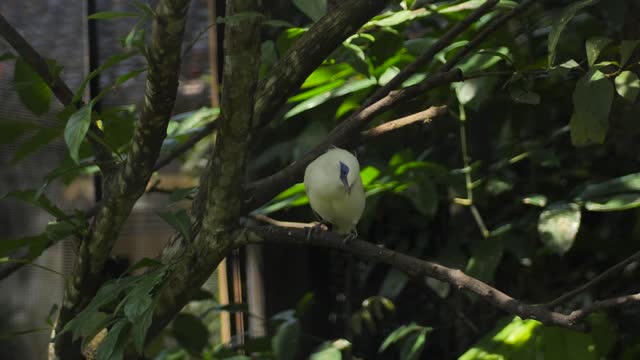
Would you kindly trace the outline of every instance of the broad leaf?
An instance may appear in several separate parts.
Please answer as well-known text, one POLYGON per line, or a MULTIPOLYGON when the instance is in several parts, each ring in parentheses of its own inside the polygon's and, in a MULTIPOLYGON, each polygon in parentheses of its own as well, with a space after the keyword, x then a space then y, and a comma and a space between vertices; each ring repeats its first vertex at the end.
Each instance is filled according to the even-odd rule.
POLYGON ((634 192, 640 192, 640 173, 633 173, 599 183, 588 185, 579 195, 579 199, 592 199, 612 194, 634 192))
POLYGON ((604 48, 612 42, 612 40, 608 38, 599 36, 589 38, 586 42, 586 52, 589 66, 592 66, 596 61, 598 57, 604 48))
POLYGON ((624 193, 602 198, 598 198, 585 202, 585 208, 590 211, 599 211, 603 212, 608 211, 620 211, 640 207, 640 193, 624 193))
POLYGON ((603 143, 609 126, 609 115, 612 103, 614 90, 611 81, 601 72, 593 69, 577 81, 573 95, 574 111, 570 121, 571 136, 572 142, 575 146, 579 146, 597 143, 599 144, 603 143))
POLYGON ((309 356, 309 360, 341 360, 342 356, 341 351, 334 347, 327 347, 317 352, 312 353, 310 357, 309 356))
POLYGON ((296 358, 296 354, 300 340, 302 330, 299 321, 296 319, 289 319, 281 324, 272 340, 272 345, 273 351, 277 360, 292 360, 296 358))
POLYGON ((207 328, 199 318, 191 314, 181 313, 173 320, 172 331, 173 335, 180 345, 193 354, 199 354, 207 345, 209 341, 209 333, 207 328))
POLYGON ((0 145, 3 144, 13 143, 28 132, 38 128, 38 124, 26 121, 16 121, 4 119, 0 119, 0 145))
POLYGON ((551 32, 549 33, 548 48, 548 66, 553 67, 556 57, 556 49, 562 32, 566 26, 574 17, 578 12, 586 7, 596 4, 599 0, 583 0, 571 4, 565 8, 559 18, 554 23, 551 32))
POLYGON ((292 0, 293 4, 301 11, 315 22, 321 18, 326 13, 327 9, 327 0, 292 0))
POLYGON ((26 139, 22 143, 17 149, 11 162, 14 164, 31 155, 50 143, 60 135, 63 131, 62 127, 55 127, 51 128, 47 127, 42 127, 33 134, 33 135, 26 139))
POLYGON ((620 49, 620 67, 624 67, 630 58, 633 54, 634 51, 638 44, 640 44, 640 40, 624 40, 621 42, 620 49))
POLYGON ((158 215, 166 222, 182 235, 184 239, 189 240, 190 238, 190 220, 186 210, 183 209, 175 213, 169 212, 158 212, 158 215))
POLYGON ((51 101, 52 91, 43 79, 21 58, 17 58, 15 63, 14 74, 14 83, 20 99, 25 106, 36 115, 41 115, 45 113, 49 110, 51 101))
POLYGON ((91 124, 92 108, 91 104, 87 104, 71 115, 66 125, 64 135, 69 151, 70 157, 77 163, 79 163, 79 151, 82 143, 91 124))
POLYGON ((96 358, 98 360, 119 360, 123 358, 124 349, 124 345, 123 341, 126 337, 127 330, 129 323, 126 321, 119 321, 109 330, 107 336, 101 341, 97 351, 96 358))
POLYGON ((640 80, 637 75, 633 72, 629 71, 622 71, 615 79, 615 84, 616 90, 620 96, 632 102, 634 102, 636 98, 640 92, 640 80))
POLYGON ((580 226, 581 214, 579 206, 573 203, 556 203, 549 206, 540 214, 538 222, 538 231, 543 242, 549 249, 557 254, 562 255, 568 251, 572 246, 580 226))

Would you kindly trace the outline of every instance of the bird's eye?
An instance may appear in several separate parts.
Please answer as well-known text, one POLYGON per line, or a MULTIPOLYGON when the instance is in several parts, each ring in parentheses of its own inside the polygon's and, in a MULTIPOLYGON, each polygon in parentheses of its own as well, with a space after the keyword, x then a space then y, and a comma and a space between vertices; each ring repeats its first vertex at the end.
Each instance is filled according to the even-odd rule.
POLYGON ((349 167, 345 164, 342 162, 340 162, 340 176, 341 178, 346 176, 349 172, 349 167))

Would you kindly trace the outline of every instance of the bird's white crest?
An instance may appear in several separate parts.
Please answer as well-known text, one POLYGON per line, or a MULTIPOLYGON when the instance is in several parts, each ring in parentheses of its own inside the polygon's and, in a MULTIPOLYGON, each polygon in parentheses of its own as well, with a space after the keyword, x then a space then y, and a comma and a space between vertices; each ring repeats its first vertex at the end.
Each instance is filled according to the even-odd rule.
POLYGON ((347 233, 354 229, 361 217, 365 206, 365 197, 364 190, 360 176, 360 166, 355 156, 348 151, 338 148, 332 148, 309 164, 306 169, 304 177, 305 188, 312 208, 322 219, 333 224, 335 232, 342 233, 347 233))

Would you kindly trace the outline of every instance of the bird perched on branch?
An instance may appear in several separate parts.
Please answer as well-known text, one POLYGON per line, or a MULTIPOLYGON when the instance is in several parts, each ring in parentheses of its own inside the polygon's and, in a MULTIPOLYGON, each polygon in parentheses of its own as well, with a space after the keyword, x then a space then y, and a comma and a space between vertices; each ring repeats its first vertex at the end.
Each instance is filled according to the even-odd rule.
POLYGON ((332 148, 309 164, 305 170, 304 181, 305 189, 312 209, 321 219, 333 225, 333 231, 342 234, 356 234, 356 226, 362 215, 365 205, 365 195, 360 173, 360 167, 357 159, 351 152, 338 148, 332 148))

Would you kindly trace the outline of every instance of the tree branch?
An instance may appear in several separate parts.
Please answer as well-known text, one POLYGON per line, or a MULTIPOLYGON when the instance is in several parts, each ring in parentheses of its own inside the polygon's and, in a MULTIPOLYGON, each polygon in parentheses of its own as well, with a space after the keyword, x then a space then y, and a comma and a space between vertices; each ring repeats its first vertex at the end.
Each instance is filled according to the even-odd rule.
MULTIPOLYGON (((143 194, 158 156, 166 131, 177 92, 178 78, 181 62, 181 48, 189 0, 160 0, 157 4, 152 26, 152 37, 147 49, 148 68, 146 85, 145 102, 138 122, 137 122, 126 159, 117 170, 105 178, 105 198, 94 219, 88 236, 80 245, 77 263, 66 284, 64 300, 57 323, 56 332, 60 331, 85 305, 102 283, 102 271, 107 258, 124 222, 138 198, 143 194)), ((72 345, 71 334, 67 333, 56 338, 55 345, 56 355, 60 358, 73 358, 78 352, 77 346, 72 345)))
POLYGON ((52 72, 50 67, 45 60, 7 21, 0 12, 0 34, 16 51, 25 62, 47 83, 54 94, 64 106, 72 105, 73 93, 60 77, 59 74, 52 72))
POLYGON ((444 115, 448 113, 448 106, 432 106, 426 110, 403 117, 380 125, 374 128, 365 131, 361 133, 363 138, 367 140, 372 140, 389 133, 397 130, 403 127, 411 125, 419 122, 423 124, 428 124, 436 117, 444 115))
POLYGON ((317 68, 346 38, 354 33, 372 17, 381 11, 390 1, 386 0, 345 0, 320 19, 304 34, 295 43, 274 65, 266 76, 260 82, 258 86, 254 108, 255 119, 254 127, 262 127, 271 121, 277 111, 291 94, 298 89, 311 72, 317 68))
MULTIPOLYGON (((216 120, 218 132, 214 151, 210 155, 208 167, 201 178, 199 190, 192 207, 191 240, 176 236, 162 249, 161 262, 172 265, 169 275, 160 292, 158 303, 148 338, 153 338, 190 299, 193 292, 197 291, 231 249, 233 238, 242 206, 242 184, 245 177, 246 158, 253 117, 254 94, 257 86, 260 52, 259 22, 254 16, 235 22, 227 23, 225 29, 225 63, 222 83, 221 116, 216 120)), ((259 11, 258 0, 226 0, 226 16, 232 16, 239 13, 259 11)))
POLYGON ((543 307, 552 308, 557 306, 571 299, 577 295, 591 288, 612 275, 620 271, 628 265, 632 263, 640 260, 640 250, 632 255, 609 268, 605 271, 586 283, 577 288, 565 293, 551 301, 542 305, 543 307))
POLYGON ((513 298, 497 289, 456 269, 449 268, 435 263, 403 254, 363 240, 349 240, 345 242, 344 236, 329 231, 313 232, 309 235, 309 229, 259 225, 250 221, 246 226, 246 233, 238 239, 236 246, 243 246, 247 244, 261 244, 266 243, 307 245, 327 247, 350 253, 364 260, 384 263, 402 271, 413 277, 430 277, 448 283, 457 289, 473 293, 492 305, 508 313, 525 318, 535 319, 547 325, 555 325, 578 331, 586 331, 587 327, 581 322, 586 316, 595 311, 632 304, 640 304, 640 294, 628 295, 616 298, 598 301, 581 309, 576 310, 568 315, 557 312, 551 311, 543 307, 527 304, 520 300, 513 298))

